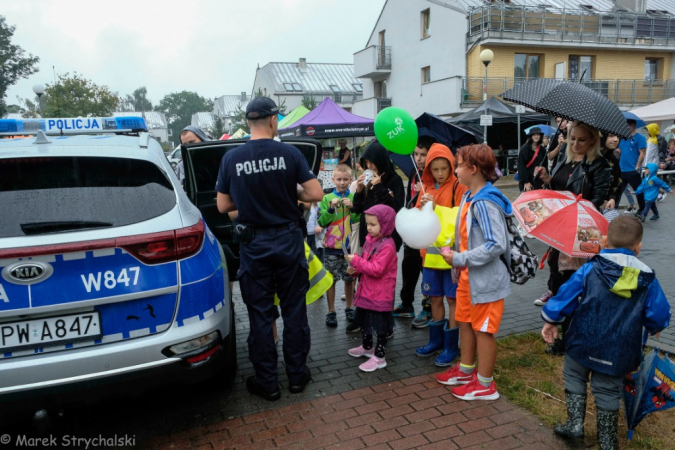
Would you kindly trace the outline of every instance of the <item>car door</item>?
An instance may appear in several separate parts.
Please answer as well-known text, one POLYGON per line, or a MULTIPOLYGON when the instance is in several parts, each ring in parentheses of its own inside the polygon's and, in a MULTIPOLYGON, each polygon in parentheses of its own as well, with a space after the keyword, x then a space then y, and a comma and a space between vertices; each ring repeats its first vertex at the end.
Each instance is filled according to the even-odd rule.
MULTIPOLYGON (((233 242, 232 232, 234 224, 226 214, 221 214, 217 209, 215 188, 221 159, 228 152, 244 144, 248 140, 229 140, 225 141, 213 141, 181 146, 181 151, 184 163, 185 175, 184 188, 188 197, 200 210, 205 221, 223 247, 227 262, 229 275, 231 280, 235 280, 239 265, 239 246, 233 242)), ((313 173, 317 175, 321 164, 322 146, 317 140, 299 139, 284 139, 283 142, 295 146, 305 157, 313 173)))

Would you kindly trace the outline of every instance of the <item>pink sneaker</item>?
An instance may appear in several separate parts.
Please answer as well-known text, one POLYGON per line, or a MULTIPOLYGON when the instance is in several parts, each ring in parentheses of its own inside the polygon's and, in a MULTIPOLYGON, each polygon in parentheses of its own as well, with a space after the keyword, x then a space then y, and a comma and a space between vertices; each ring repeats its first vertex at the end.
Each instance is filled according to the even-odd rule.
POLYGON ((438 374, 436 378, 439 383, 446 385, 453 386, 460 385, 464 385, 472 381, 474 377, 473 373, 468 375, 461 371, 458 364, 451 367, 443 373, 438 374))
POLYGON ((373 355, 368 361, 360 365, 359 367, 362 371, 367 372, 372 372, 379 369, 386 367, 386 363, 385 358, 379 358, 373 355))
POLYGON ((500 396, 497 391, 495 382, 492 381, 491 385, 487 388, 480 384, 476 376, 472 381, 465 385, 456 387, 452 389, 452 395, 460 399, 469 401, 476 400, 497 400, 500 396))
POLYGON ((358 346, 360 347, 349 349, 348 351, 349 355, 355 357, 361 357, 365 356, 369 358, 373 357, 374 355, 374 351, 373 349, 367 350, 362 347, 364 346, 358 346))

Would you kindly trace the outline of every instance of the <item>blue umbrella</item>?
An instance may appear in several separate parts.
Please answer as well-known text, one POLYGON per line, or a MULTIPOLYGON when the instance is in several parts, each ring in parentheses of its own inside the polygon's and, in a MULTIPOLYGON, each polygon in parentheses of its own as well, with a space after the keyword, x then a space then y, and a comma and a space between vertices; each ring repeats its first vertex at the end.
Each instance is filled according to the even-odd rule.
POLYGON ((466 145, 475 144, 479 141, 479 136, 476 136, 474 132, 446 122, 440 118, 430 113, 424 113, 415 120, 418 127, 418 132, 419 136, 428 136, 432 137, 439 143, 447 146, 454 152, 459 148, 466 145))
POLYGON ((666 410, 675 406, 675 364, 669 359, 667 353, 665 358, 660 357, 658 349, 653 349, 645 358, 637 371, 627 375, 624 382, 624 401, 628 431, 628 439, 631 439, 635 428, 645 416, 653 412, 666 410))
POLYGON ((646 123, 636 115, 634 113, 628 112, 623 112, 623 115, 626 120, 632 120, 636 121, 636 128, 646 127, 646 123))
POLYGON ((530 134, 529 133, 532 128, 539 128, 541 131, 543 133, 550 137, 556 132, 556 128, 548 125, 535 125, 524 130, 526 134, 530 134))

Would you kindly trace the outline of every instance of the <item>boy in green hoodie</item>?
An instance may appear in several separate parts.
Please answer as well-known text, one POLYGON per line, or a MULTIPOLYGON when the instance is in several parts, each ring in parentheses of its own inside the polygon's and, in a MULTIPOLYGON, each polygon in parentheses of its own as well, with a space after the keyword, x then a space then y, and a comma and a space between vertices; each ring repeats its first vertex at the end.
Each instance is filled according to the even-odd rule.
POLYGON ((326 293, 329 311, 326 317, 326 325, 330 327, 337 327, 337 317, 334 304, 335 298, 335 285, 338 280, 344 281, 345 287, 346 304, 345 313, 348 322, 354 322, 354 312, 352 305, 354 290, 354 280, 347 272, 348 264, 344 257, 349 251, 349 237, 351 233, 351 226, 352 222, 358 223, 361 215, 352 213, 354 194, 350 192, 348 188, 352 180, 351 170, 346 164, 339 164, 333 172, 334 191, 324 196, 319 208, 320 213, 317 221, 319 226, 325 229, 325 234, 323 239, 324 255, 324 266, 333 276, 334 282, 326 293))

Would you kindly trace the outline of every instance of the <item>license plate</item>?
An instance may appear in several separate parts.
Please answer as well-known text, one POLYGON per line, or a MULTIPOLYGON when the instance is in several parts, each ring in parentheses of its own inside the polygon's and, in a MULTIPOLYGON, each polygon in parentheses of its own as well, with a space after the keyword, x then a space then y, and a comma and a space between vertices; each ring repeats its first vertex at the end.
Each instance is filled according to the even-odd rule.
POLYGON ((43 318, 0 324, 0 352, 9 352, 21 349, 54 345, 60 343, 71 343, 76 341, 97 339, 102 336, 99 311, 63 316, 43 318))

